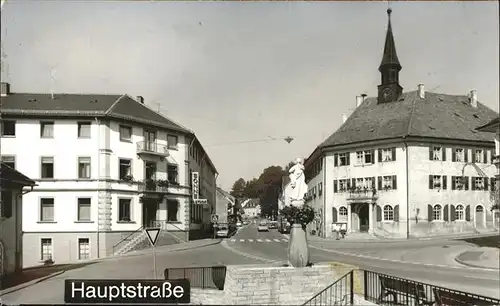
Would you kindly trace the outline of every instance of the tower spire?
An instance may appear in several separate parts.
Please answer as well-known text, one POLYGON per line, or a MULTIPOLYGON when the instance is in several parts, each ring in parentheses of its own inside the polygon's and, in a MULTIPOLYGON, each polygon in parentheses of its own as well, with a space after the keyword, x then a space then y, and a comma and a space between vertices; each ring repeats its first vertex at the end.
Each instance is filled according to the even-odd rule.
POLYGON ((388 17, 388 25, 385 42, 383 56, 382 61, 379 67, 380 72, 385 66, 390 65, 395 68, 397 67, 401 70, 401 66, 397 54, 393 35, 391 21, 391 17, 392 9, 388 7, 387 11, 388 17))
POLYGON ((384 103, 396 101, 402 93, 403 89, 399 84, 399 73, 402 68, 397 55, 396 50, 392 29, 391 18, 392 9, 389 7, 387 10, 388 20, 388 24, 384 48, 382 60, 378 70, 381 72, 381 85, 378 86, 378 99, 379 103, 384 103))

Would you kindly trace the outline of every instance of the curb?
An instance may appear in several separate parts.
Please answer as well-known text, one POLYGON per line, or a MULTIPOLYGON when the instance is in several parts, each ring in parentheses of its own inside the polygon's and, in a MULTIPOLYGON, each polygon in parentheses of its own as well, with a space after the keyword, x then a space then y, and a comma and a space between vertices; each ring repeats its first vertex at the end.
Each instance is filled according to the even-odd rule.
POLYGON ((0 291, 0 296, 1 296, 18 291, 30 286, 37 284, 44 281, 62 274, 66 272, 66 270, 62 270, 62 271, 55 272, 49 275, 36 279, 27 282, 4 290, 0 291))
POLYGON ((456 256, 454 260, 458 263, 462 265, 474 268, 482 269, 495 270, 499 270, 500 268, 488 267, 483 265, 475 264, 470 263, 459 259, 458 257, 463 254, 462 252, 460 255, 456 256))

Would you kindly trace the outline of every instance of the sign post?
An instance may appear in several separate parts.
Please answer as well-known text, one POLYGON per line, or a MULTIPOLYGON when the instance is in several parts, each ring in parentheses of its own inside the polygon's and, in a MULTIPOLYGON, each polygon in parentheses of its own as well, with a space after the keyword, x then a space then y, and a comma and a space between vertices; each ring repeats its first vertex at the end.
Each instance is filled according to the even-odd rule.
POLYGON ((146 228, 145 231, 148 238, 152 246, 153 262, 153 275, 154 275, 153 279, 156 279, 157 277, 156 260, 155 245, 156 243, 161 229, 159 228, 146 228))
POLYGON ((218 215, 214 214, 212 214, 211 217, 211 221, 213 225, 214 231, 214 239, 216 239, 216 228, 215 226, 218 222, 218 215))

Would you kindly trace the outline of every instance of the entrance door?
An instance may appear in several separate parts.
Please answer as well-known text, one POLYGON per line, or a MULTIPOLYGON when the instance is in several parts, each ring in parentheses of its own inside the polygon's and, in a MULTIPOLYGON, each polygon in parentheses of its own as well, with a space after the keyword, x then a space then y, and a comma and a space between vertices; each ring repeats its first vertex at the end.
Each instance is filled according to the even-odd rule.
POLYGON ((144 142, 145 150, 150 151, 156 151, 155 145, 156 141, 156 133, 153 131, 144 130, 144 142))
POLYGON ((476 228, 483 228, 485 227, 484 220, 484 210, 483 206, 476 206, 475 211, 475 220, 476 228))
POLYGON ((153 227, 155 226, 156 216, 159 205, 156 201, 152 200, 148 200, 144 199, 142 211, 142 218, 143 226, 148 227, 153 227))
POLYGON ((360 232, 368 232, 369 228, 369 205, 367 204, 362 204, 362 206, 360 207, 358 215, 359 215, 359 224, 360 232))

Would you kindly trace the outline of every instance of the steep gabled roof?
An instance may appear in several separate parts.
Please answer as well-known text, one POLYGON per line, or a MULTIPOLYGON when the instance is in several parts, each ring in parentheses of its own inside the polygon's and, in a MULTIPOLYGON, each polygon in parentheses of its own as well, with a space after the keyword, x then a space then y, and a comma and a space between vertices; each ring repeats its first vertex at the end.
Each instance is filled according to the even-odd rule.
POLYGON ((426 92, 425 99, 421 99, 416 90, 402 94, 398 102, 378 104, 376 98, 367 98, 352 114, 341 127, 323 142, 319 147, 324 148, 370 141, 412 136, 468 141, 493 142, 490 134, 476 131, 477 127, 498 117, 498 113, 478 102, 478 107, 472 107, 467 96, 454 95, 426 92))
POLYGON ((126 95, 75 94, 55 94, 53 98, 50 94, 20 93, 10 93, 9 95, 1 97, 2 109, 2 113, 6 115, 32 116, 43 117, 65 116, 86 117, 105 117, 130 121, 142 124, 146 124, 177 131, 184 133, 192 133, 191 131, 154 111, 145 105, 126 95))

